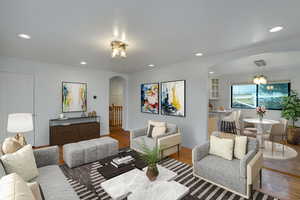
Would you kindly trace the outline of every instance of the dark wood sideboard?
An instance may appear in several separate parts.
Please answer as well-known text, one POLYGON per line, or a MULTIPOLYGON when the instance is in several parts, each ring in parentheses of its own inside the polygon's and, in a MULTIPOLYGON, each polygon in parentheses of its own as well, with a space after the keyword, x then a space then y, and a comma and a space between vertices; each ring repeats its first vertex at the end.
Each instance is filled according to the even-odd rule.
POLYGON ((100 136, 100 122, 99 117, 80 117, 78 118, 56 119, 50 120, 49 124, 50 130, 50 145, 63 145, 68 143, 72 143, 84 140, 87 140, 97 138, 100 136))

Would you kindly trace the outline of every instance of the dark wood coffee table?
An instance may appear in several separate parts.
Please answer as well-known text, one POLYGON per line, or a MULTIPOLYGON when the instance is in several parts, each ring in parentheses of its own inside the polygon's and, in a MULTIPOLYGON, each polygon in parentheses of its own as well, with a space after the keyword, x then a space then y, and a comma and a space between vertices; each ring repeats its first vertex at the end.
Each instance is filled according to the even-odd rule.
POLYGON ((100 163, 104 166, 98 169, 98 170, 104 177, 107 180, 127 172, 135 168, 139 169, 141 170, 147 166, 147 164, 142 160, 137 152, 128 148, 129 149, 125 148, 127 149, 119 150, 121 151, 117 154, 113 156, 111 156, 101 160, 100 163), (115 158, 119 157, 123 157, 127 156, 130 155, 134 158, 135 158, 135 161, 127 165, 117 168, 111 164, 111 161, 115 158))

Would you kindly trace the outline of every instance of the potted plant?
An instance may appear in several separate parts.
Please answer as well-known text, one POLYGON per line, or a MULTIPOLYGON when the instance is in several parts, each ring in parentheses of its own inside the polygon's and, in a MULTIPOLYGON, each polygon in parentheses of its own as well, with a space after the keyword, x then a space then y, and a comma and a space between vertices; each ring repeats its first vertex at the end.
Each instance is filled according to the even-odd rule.
POLYGON ((256 112, 259 117, 259 120, 262 121, 264 116, 266 112, 266 108, 263 106, 259 106, 256 108, 256 112))
POLYGON ((159 172, 157 166, 158 161, 159 163, 160 157, 160 151, 158 147, 154 147, 153 149, 148 148, 145 144, 142 145, 143 151, 145 153, 140 153, 141 158, 146 162, 148 166, 147 169, 146 174, 149 180, 152 181, 156 180, 156 179, 159 174, 159 172))
POLYGON ((296 127, 295 122, 298 121, 298 120, 300 116, 300 99, 297 92, 293 91, 292 90, 290 96, 284 97, 283 96, 282 105, 282 111, 281 116, 286 119, 292 121, 292 126, 289 126, 288 131, 288 142, 292 144, 296 144, 297 142, 297 136, 300 131, 298 127, 296 127))

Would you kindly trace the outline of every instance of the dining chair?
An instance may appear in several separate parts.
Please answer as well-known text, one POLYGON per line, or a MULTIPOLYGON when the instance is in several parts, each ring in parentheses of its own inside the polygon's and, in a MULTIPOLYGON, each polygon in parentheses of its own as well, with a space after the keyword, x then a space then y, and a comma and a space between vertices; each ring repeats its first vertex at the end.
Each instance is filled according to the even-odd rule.
POLYGON ((236 113, 237 111, 235 119, 236 127, 237 130, 239 135, 241 134, 241 120, 240 122, 241 116, 241 110, 237 110, 236 113))
POLYGON ((269 139, 272 143, 272 154, 274 151, 274 142, 278 142, 282 143, 282 151, 284 155, 284 153, 285 148, 284 147, 284 143, 287 144, 287 136, 288 120, 284 119, 280 119, 280 122, 281 123, 272 125, 272 127, 269 135, 269 139))
POLYGON ((243 117, 242 121, 241 119, 241 125, 240 127, 241 131, 241 135, 249 136, 252 137, 256 137, 257 133, 257 129, 255 125, 256 124, 250 123, 243 121, 244 118, 252 118, 250 117, 243 117))
POLYGON ((256 124, 244 122, 243 125, 244 123, 244 129, 245 131, 249 131, 253 133, 254 134, 258 133, 257 132, 257 129, 255 125, 256 124))
POLYGON ((224 117, 221 121, 221 131, 224 132, 230 133, 237 134, 237 130, 240 130, 239 122, 241 111, 239 110, 235 110, 229 115, 224 117))

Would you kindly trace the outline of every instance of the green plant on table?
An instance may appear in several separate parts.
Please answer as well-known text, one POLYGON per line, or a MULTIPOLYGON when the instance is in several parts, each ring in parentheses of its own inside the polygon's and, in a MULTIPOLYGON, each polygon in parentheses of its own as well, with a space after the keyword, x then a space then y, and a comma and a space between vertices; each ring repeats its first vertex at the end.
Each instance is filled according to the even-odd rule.
POLYGON ((145 161, 147 163, 148 167, 146 173, 147 176, 150 181, 154 181, 159 174, 158 167, 157 169, 157 164, 160 160, 160 150, 158 147, 148 148, 144 141, 144 143, 141 146, 143 153, 140 153, 141 159, 145 161))
POLYGON ((157 147, 152 148, 152 149, 148 147, 144 142, 141 146, 143 151, 143 153, 140 153, 141 158, 146 162, 148 166, 156 166, 156 165, 160 160, 160 149, 157 147))

